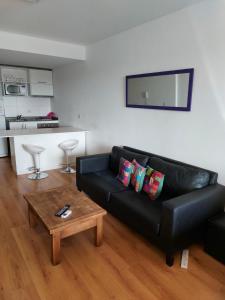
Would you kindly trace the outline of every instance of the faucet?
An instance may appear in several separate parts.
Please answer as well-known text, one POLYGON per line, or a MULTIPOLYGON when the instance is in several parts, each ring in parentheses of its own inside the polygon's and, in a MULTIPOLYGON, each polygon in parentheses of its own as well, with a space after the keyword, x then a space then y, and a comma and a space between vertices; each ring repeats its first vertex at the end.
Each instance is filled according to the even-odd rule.
POLYGON ((21 120, 22 116, 22 114, 18 115, 17 115, 16 119, 19 120, 21 120))

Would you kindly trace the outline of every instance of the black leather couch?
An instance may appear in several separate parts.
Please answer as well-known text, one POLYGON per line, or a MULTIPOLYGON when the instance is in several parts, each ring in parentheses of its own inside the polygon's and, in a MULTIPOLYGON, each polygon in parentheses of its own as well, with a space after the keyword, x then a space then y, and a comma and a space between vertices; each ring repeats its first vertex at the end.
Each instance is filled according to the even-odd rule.
POLYGON ((77 158, 77 164, 76 183, 79 190, 85 192, 92 199, 102 207, 151 241, 158 245, 166 254, 166 264, 172 267, 174 259, 174 253, 187 247, 196 240, 203 239, 206 225, 208 218, 224 210, 225 200, 225 187, 217 183, 217 173, 190 165, 164 157, 125 146, 121 147, 114 146, 111 153, 86 156, 77 158), (149 165, 153 168, 165 174, 164 186, 160 196, 156 201, 151 201, 146 193, 142 192, 138 193, 133 190, 132 187, 126 188, 116 178, 119 166, 119 161, 122 156, 130 161, 134 158, 144 166, 149 165))

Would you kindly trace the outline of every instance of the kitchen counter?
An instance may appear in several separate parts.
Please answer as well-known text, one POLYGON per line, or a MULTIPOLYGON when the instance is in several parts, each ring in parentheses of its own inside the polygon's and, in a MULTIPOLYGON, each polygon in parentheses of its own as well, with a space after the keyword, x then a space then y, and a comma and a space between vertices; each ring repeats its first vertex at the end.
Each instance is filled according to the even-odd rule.
POLYGON ((72 139, 75 139, 79 141, 77 148, 73 151, 71 159, 72 164, 74 165, 76 160, 76 156, 82 156, 86 154, 86 136, 87 130, 85 130, 78 128, 65 126, 55 128, 27 129, 22 129, 0 130, 0 137, 8 137, 10 142, 11 162, 14 172, 18 175, 25 174, 29 173, 30 168, 34 165, 33 159, 30 153, 27 152, 24 146, 26 144, 40 145, 46 149, 40 154, 41 169, 43 171, 55 169, 60 168, 65 164, 65 155, 63 151, 58 146, 61 142, 72 139))
POLYGON ((6 128, 7 130, 16 129, 23 129, 48 128, 52 128, 59 127, 59 120, 57 119, 52 119, 45 117, 39 117, 35 116, 31 117, 21 117, 20 116, 16 117, 6 118, 6 128))
POLYGON ((54 118, 54 119, 49 118, 46 116, 19 116, 15 117, 6 117, 6 121, 9 122, 23 122, 40 121, 59 121, 58 118, 54 118))
POLYGON ((50 128, 44 128, 20 129, 15 129, 7 130, 1 129, 0 132, 0 138, 7 137, 12 137, 30 135, 49 134, 65 133, 80 132, 87 132, 87 130, 85 130, 73 127, 67 126, 60 126, 62 127, 50 128))

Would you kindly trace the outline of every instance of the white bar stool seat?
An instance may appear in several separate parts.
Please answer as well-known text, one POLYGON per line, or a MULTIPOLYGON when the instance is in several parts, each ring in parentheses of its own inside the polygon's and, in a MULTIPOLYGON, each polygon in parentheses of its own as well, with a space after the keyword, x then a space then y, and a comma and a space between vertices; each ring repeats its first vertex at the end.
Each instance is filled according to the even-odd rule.
POLYGON ((31 167, 30 170, 34 170, 34 173, 29 175, 28 178, 34 180, 38 180, 43 179, 48 177, 48 174, 43 172, 40 172, 40 155, 45 149, 45 148, 40 146, 29 144, 24 144, 23 146, 26 151, 32 155, 34 163, 34 167, 31 167))
POLYGON ((66 156, 66 168, 60 172, 71 174, 76 172, 70 165, 69 158, 72 154, 72 151, 78 146, 79 142, 79 140, 73 139, 69 140, 67 140, 62 142, 58 145, 64 152, 66 156))

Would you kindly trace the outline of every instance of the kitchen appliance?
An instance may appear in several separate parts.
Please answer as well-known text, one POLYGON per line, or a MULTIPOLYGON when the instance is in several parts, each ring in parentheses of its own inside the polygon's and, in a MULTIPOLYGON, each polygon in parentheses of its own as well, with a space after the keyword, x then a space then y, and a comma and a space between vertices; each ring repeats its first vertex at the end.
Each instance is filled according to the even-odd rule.
POLYGON ((26 96, 27 94, 27 84, 21 83, 4 83, 3 86, 4 91, 4 95, 19 96, 26 96))
POLYGON ((44 117, 24 117, 20 115, 19 115, 16 117, 6 118, 6 129, 23 129, 42 128, 54 128, 59 127, 59 123, 58 119, 56 120, 52 120, 48 118, 44 117))
POLYGON ((50 121, 48 122, 37 123, 37 128, 57 128, 59 127, 59 123, 57 122, 50 121))
MULTIPOLYGON (((7 138, 0 138, 0 157, 3 157, 8 156, 8 147, 7 138)), ((6 124, 4 112, 4 103, 1 99, 0 104, 0 130, 5 129, 6 129, 6 124)))

